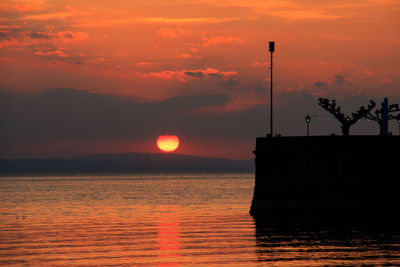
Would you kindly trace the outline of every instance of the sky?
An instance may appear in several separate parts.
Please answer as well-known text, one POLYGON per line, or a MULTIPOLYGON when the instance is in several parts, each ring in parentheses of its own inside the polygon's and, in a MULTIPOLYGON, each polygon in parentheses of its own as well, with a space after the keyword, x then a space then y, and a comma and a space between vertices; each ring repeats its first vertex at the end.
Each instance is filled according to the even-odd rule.
MULTIPOLYGON (((140 152, 157 153, 156 138, 163 134, 176 134, 180 139, 178 153, 211 157, 222 157, 236 159, 249 159, 254 157, 255 136, 264 136, 269 130, 269 63, 268 42, 275 41, 274 66, 274 131, 284 136, 306 135, 305 115, 311 114, 310 135, 340 134, 340 125, 318 106, 318 97, 334 98, 349 114, 373 99, 379 104, 387 96, 391 104, 400 101, 400 2, 396 0, 269 0, 236 0, 228 1, 195 0, 191 1, 131 0, 100 1, 56 0, 17 1, 1 0, 0 7, 0 158, 53 157, 69 157, 85 154, 140 152)), ((379 130, 377 123, 364 120, 351 128, 351 134, 377 134, 379 130)), ((392 121, 390 130, 395 134, 399 133, 398 123, 392 121)))

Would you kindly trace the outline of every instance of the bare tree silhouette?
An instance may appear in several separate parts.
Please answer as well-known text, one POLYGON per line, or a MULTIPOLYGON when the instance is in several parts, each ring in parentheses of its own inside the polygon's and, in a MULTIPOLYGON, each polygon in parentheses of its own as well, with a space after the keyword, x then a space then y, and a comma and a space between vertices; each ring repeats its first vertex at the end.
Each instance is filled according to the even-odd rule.
MULTIPOLYGON (((376 109, 374 113, 373 114, 370 110, 366 116, 369 119, 375 121, 379 124, 380 130, 380 135, 384 135, 384 120, 383 116, 384 110, 384 102, 381 103, 381 107, 380 109, 376 109)), ((400 113, 398 114, 394 114, 392 113, 400 112, 399 104, 390 104, 392 105, 388 105, 388 120, 392 120, 394 119, 398 121, 400 120, 400 113)))
POLYGON ((370 104, 366 108, 362 105, 356 113, 351 113, 352 118, 351 119, 348 115, 347 117, 342 111, 341 113, 341 107, 337 106, 336 104, 336 100, 333 100, 331 104, 329 99, 321 98, 319 98, 319 105, 328 112, 332 114, 341 124, 341 127, 343 136, 349 136, 350 132, 350 127, 361 119, 367 116, 367 115, 376 105, 376 103, 372 100, 370 100, 370 104))

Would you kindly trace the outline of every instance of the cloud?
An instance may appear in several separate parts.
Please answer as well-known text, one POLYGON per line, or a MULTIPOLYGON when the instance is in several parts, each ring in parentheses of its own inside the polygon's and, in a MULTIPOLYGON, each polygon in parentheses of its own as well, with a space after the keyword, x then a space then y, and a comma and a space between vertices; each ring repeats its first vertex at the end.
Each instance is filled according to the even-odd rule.
POLYGON ((348 82, 343 75, 334 75, 333 79, 333 83, 340 85, 345 83, 348 82))
POLYGON ((54 39, 59 40, 63 42, 80 41, 89 39, 88 33, 82 32, 62 31, 60 32, 55 32, 57 33, 49 32, 32 32, 30 35, 31 38, 36 39, 54 39))
POLYGON ((68 11, 66 12, 56 12, 52 13, 36 14, 29 15, 23 16, 20 17, 20 20, 41 21, 44 21, 65 19, 75 17, 79 14, 77 14, 73 12, 68 11))
MULTIPOLYGON (((236 100, 224 94, 194 95, 187 95, 154 102, 138 102, 128 98, 92 93, 83 90, 71 89, 58 89, 32 94, 24 94, 0 92, 0 148, 0 157, 7 157, 11 155, 22 157, 28 153, 38 153, 38 146, 40 153, 54 153, 54 145, 76 141, 98 143, 100 153, 109 152, 101 147, 103 140, 115 145, 122 140, 150 140, 162 133, 178 134, 184 140, 205 140, 214 147, 204 147, 205 152, 222 150, 221 140, 229 139, 230 144, 241 144, 241 150, 234 153, 251 156, 251 151, 257 136, 265 136, 268 114, 264 106, 256 105, 246 109, 218 113, 200 111, 208 108, 229 106, 231 102, 236 100), (18 154, 11 154, 18 150, 18 154)), ((330 116, 318 106, 316 97, 304 92, 289 92, 279 97, 286 99, 276 107, 275 131, 284 135, 305 135, 305 124, 304 117, 309 113, 312 117, 309 131, 313 135, 328 135, 332 133, 340 134, 340 127, 335 119, 319 119, 317 118, 330 116)), ((349 113, 370 100, 363 94, 337 101, 349 113)), ((363 121, 351 129, 352 134, 378 133, 379 129, 376 123, 363 121)), ((83 147, 68 153, 87 154, 83 147)), ((135 151, 136 147, 132 146, 131 151, 135 151)))
POLYGON ((260 66, 264 66, 267 64, 259 62, 258 62, 254 62, 250 65, 256 67, 260 66))
MULTIPOLYGON (((123 141, 127 141, 129 147, 119 148, 129 152, 138 151, 138 143, 144 144, 144 152, 154 152, 154 141, 159 134, 166 133, 178 135, 185 144, 183 149, 196 145, 200 145, 203 155, 214 156, 230 153, 222 153, 221 140, 234 139, 239 139, 245 135, 252 142, 257 133, 253 128, 246 127, 251 123, 262 130, 262 125, 259 120, 264 118, 264 113, 253 110, 246 113, 219 117, 199 112, 201 108, 224 105, 229 101, 229 96, 221 94, 180 96, 162 101, 152 102, 137 102, 131 99, 99 94, 90 93, 86 91, 73 89, 58 89, 35 94, 21 94, 0 92, 0 123, 2 127, 0 133, 0 158, 9 157, 25 157, 32 154, 39 157, 87 154, 92 144, 96 144, 96 153, 105 153, 112 151, 117 153, 122 151, 114 149, 123 141), (66 144, 85 144, 80 146, 63 146, 66 144)), ((245 154, 239 157, 252 155, 245 144, 245 154)), ((195 154, 200 153, 198 149, 183 153, 195 154)), ((235 146, 236 155, 229 155, 234 158, 240 154, 235 146)))
POLYGON ((138 66, 150 66, 155 64, 152 62, 147 62, 143 61, 141 62, 136 62, 135 65, 138 66))
POLYGON ((201 59, 202 57, 203 56, 189 54, 185 53, 181 55, 180 54, 179 58, 188 59, 192 58, 195 59, 201 59))
POLYGON ((236 43, 243 44, 243 40, 237 37, 231 36, 216 36, 212 37, 204 37, 202 38, 203 42, 201 45, 206 48, 214 45, 225 44, 231 44, 236 43))
POLYGON ((340 34, 331 34, 333 33, 325 34, 326 33, 322 34, 322 37, 327 39, 328 40, 338 41, 349 42, 358 40, 359 39, 355 36, 352 36, 340 34))
POLYGON ((25 4, 18 3, 14 4, 0 4, 0 11, 3 12, 13 12, 11 13, 18 12, 25 12, 38 11, 42 11, 43 9, 43 8, 30 4, 25 4))
POLYGON ((220 23, 238 20, 242 19, 240 18, 231 18, 211 17, 135 17, 125 20, 120 21, 122 22, 125 21, 125 23, 141 22, 158 23, 220 23))
POLYGON ((26 157, 26 155, 45 156, 56 156, 87 154, 95 144, 97 153, 106 153, 112 151, 117 153, 122 151, 114 148, 125 141, 129 145, 124 145, 123 151, 132 152, 140 150, 139 146, 144 143, 142 152, 153 152, 154 142, 157 136, 163 133, 176 134, 182 139, 182 153, 195 154, 199 153, 208 156, 251 157, 251 148, 255 137, 264 133, 264 129, 265 108, 255 109, 218 115, 199 112, 201 108, 226 105, 231 99, 228 95, 219 94, 182 96, 155 102, 137 102, 131 99, 122 98, 109 95, 96 94, 81 90, 71 89, 58 89, 35 94, 20 94, 0 92, 0 124, 3 128, 0 132, 0 158, 9 157, 26 157), (231 145, 232 141, 236 144, 233 149, 231 145), (228 153, 224 148, 231 147, 228 153), (82 144, 68 146, 64 144, 82 144), (249 141, 243 143, 243 138, 249 141), (193 150, 192 146, 199 147, 193 150))
POLYGON ((318 81, 313 84, 318 87, 323 87, 327 85, 327 82, 323 81, 318 81))
POLYGON ((55 56, 63 58, 68 57, 70 57, 62 51, 61 50, 57 50, 55 51, 46 51, 48 52, 39 51, 35 52, 35 55, 44 56, 55 56))
POLYGON ((35 39, 47 39, 47 40, 52 38, 52 36, 51 35, 47 33, 33 32, 29 34, 29 37, 35 39))
POLYGON ((18 29, 22 27, 18 25, 0 25, 0 29, 18 29))
POLYGON ((351 80, 343 75, 335 75, 331 77, 329 77, 325 80, 321 81, 318 81, 314 82, 314 86, 319 87, 325 87, 331 84, 336 85, 338 85, 351 84, 351 80))
POLYGON ((31 31, 26 30, 19 28, 0 30, 0 47, 11 47, 30 46, 52 44, 54 45, 58 43, 65 44, 77 41, 81 41, 89 39, 88 33, 82 32, 63 31, 57 32, 31 31))
POLYGON ((180 28, 175 29, 173 28, 161 28, 157 31, 157 35, 161 37, 167 38, 171 38, 176 39, 180 37, 192 35, 190 31, 186 31, 180 28))
POLYGON ((376 74, 372 71, 364 69, 362 72, 362 74, 369 75, 367 76, 372 76, 376 74))
POLYGON ((380 80, 377 82, 384 84, 390 84, 392 82, 391 79, 387 78, 385 78, 380 80))
MULTIPOLYGON (((121 14, 122 18, 100 19, 89 19, 80 21, 79 25, 83 27, 114 27, 120 25, 128 25, 147 24, 164 25, 162 24, 174 25, 191 24, 189 25, 198 24, 209 24, 228 23, 226 22, 241 20, 240 17, 231 18, 211 17, 152 17, 130 16, 123 16, 126 14, 121 14)), ((27 17, 27 19, 32 19, 45 20, 54 19, 58 17, 64 17, 64 18, 77 15, 70 13, 66 12, 57 14, 39 15, 27 17)))
POLYGON ((170 71, 152 72, 144 75, 145 78, 153 77, 166 80, 177 80, 183 82, 190 80, 197 79, 214 79, 226 81, 230 82, 238 80, 238 73, 235 71, 223 71, 212 68, 205 68, 207 69, 186 70, 174 71, 170 71))
POLYGON ((2 128, 0 135, 0 140, 28 141, 35 142, 48 140, 106 138, 144 137, 157 134, 164 129, 169 129, 169 124, 173 124, 183 116, 187 116, 194 110, 205 107, 223 105, 229 101, 229 96, 220 94, 182 96, 156 102, 139 102, 114 96, 91 93, 87 91, 74 89, 57 89, 34 94, 21 94, 0 92, 0 124, 2 128))
MULTIPOLYGON (((184 71, 183 73, 184 75, 196 78, 203 78, 205 77, 205 73, 204 71, 200 71, 196 70, 197 71, 184 71)), ((219 75, 218 78, 220 78, 219 75)))
POLYGON ((342 17, 343 16, 337 15, 333 15, 322 12, 318 10, 280 10, 278 11, 271 11, 267 13, 271 15, 272 16, 292 20, 316 20, 314 19, 323 20, 329 20, 338 19, 342 17))
POLYGON ((0 39, 9 39, 8 32, 2 31, 0 31, 0 39))

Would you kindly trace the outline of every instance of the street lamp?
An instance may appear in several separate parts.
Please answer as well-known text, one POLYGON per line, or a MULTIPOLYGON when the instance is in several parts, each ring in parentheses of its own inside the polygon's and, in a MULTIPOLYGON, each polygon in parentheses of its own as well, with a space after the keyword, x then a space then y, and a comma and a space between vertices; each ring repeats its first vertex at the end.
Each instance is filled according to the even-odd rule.
POLYGON ((309 125, 311 118, 308 114, 305 118, 305 120, 307 124, 307 136, 309 136, 309 125))
POLYGON ((275 50, 275 42, 271 41, 269 43, 270 61, 271 59, 270 66, 270 135, 272 138, 273 134, 273 54, 275 50))
POLYGON ((398 123, 399 127, 399 136, 400 134, 400 118, 397 118, 398 123))

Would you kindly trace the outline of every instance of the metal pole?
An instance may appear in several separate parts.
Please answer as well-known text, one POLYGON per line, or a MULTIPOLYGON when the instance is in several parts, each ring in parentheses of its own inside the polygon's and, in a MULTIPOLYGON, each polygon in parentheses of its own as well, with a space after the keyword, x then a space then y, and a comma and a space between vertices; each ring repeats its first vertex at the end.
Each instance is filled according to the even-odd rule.
POLYGON ((273 135, 273 52, 271 51, 270 75, 270 132, 271 138, 273 135))
POLYGON ((269 42, 269 52, 271 53, 270 72, 270 132, 269 136, 272 137, 273 137, 273 53, 275 50, 275 42, 271 41, 273 42, 269 42))
POLYGON ((308 114, 305 118, 306 123, 307 125, 306 124, 307 128, 307 136, 309 136, 309 125, 311 118, 308 114))
POLYGON ((399 137, 400 135, 400 121, 398 121, 399 129, 399 137))

